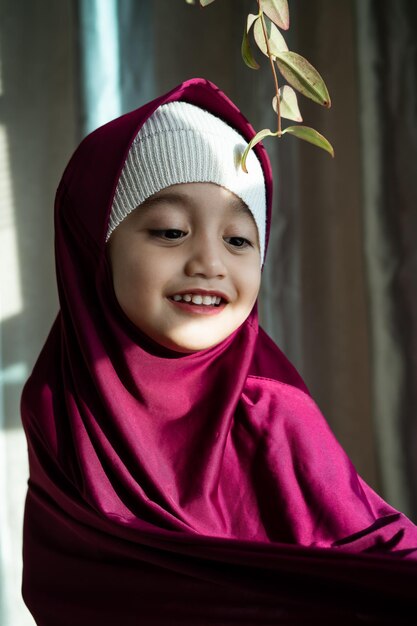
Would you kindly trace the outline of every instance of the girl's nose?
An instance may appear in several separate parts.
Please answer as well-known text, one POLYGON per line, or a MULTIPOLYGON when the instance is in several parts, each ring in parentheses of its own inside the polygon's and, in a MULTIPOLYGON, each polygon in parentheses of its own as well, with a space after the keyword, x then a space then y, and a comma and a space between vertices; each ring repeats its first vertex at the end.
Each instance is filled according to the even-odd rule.
POLYGON ((210 240, 208 237, 199 239, 191 249, 185 267, 185 273, 189 276, 202 276, 207 278, 222 277, 226 276, 226 268, 222 256, 224 253, 219 242, 210 240))

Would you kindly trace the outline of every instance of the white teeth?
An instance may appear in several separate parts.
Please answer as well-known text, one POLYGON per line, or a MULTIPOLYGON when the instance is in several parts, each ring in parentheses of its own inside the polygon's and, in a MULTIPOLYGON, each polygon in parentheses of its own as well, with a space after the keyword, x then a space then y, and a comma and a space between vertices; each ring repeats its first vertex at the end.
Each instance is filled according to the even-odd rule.
POLYGON ((221 301, 221 297, 217 296, 204 295, 196 294, 185 294, 181 295, 176 293, 172 298, 173 300, 178 302, 182 300, 186 302, 191 302, 197 305, 204 305, 208 306, 219 305, 221 301))

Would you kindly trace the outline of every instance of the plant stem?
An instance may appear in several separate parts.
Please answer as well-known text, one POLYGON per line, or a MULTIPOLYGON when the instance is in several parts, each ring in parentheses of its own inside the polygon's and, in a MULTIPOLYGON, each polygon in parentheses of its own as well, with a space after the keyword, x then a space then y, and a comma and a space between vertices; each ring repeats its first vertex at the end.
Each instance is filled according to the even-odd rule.
POLYGON ((282 133, 281 126, 280 100, 279 92, 279 88, 277 76, 274 65, 273 56, 271 53, 264 19, 261 4, 261 0, 257 0, 258 4, 258 8, 262 26, 265 42, 273 76, 275 85, 277 109, 277 129, 278 137, 280 137, 282 133))

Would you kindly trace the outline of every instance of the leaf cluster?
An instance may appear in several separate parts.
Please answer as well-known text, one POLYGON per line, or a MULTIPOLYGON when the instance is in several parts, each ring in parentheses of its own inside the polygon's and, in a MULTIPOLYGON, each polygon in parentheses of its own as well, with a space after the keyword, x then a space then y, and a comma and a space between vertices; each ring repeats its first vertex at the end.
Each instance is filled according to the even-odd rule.
MULTIPOLYGON (((281 123, 282 118, 298 122, 303 121, 299 110, 297 92, 326 108, 330 108, 331 100, 325 82, 317 70, 303 57, 297 53, 289 50, 282 32, 288 30, 290 22, 288 0, 257 0, 257 14, 248 14, 245 25, 241 48, 242 59, 249 68, 256 70, 260 67, 252 52, 251 45, 251 35, 257 47, 269 60, 275 88, 275 94, 272 99, 272 106, 277 115, 277 130, 264 129, 258 132, 249 143, 242 157, 241 163, 243 170, 247 172, 246 165, 247 155, 254 146, 268 136, 281 137, 285 134, 293 135, 299 138, 325 150, 333 157, 334 153, 333 147, 326 138, 313 128, 298 124, 282 128, 281 123), (278 83, 278 72, 287 82, 280 87, 278 83)), ((211 4, 215 0, 198 0, 202 7, 211 4)), ((190 4, 195 4, 195 0, 185 0, 190 4)))

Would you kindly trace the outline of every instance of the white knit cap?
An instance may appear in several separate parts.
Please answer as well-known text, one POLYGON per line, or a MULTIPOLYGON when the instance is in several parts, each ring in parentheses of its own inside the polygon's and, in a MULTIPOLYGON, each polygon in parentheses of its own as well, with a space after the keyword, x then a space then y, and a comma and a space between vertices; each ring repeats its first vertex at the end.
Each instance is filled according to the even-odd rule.
POLYGON ((139 131, 132 144, 118 182, 111 210, 106 240, 125 217, 149 197, 167 187, 178 183, 211 182, 223 186, 238 196, 246 203, 254 218, 258 230, 262 265, 265 249, 266 209, 266 197, 264 177, 261 165, 253 150, 250 151, 247 160, 247 173, 243 172, 239 161, 248 142, 235 130, 218 117, 194 105, 179 100, 161 106, 149 117, 139 131))

